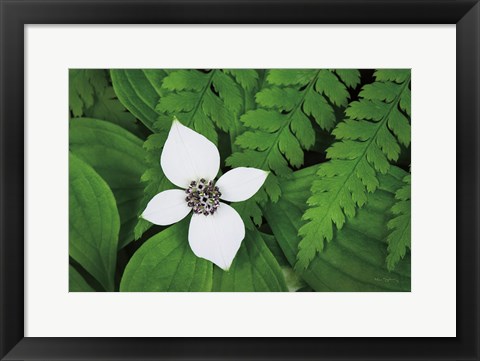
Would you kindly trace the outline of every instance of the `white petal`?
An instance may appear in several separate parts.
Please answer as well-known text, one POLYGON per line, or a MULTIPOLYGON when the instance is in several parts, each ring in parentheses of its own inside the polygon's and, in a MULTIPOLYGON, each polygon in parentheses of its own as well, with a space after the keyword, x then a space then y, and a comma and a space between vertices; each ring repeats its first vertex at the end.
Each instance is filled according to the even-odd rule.
POLYGON ((188 215, 191 209, 185 201, 186 195, 184 190, 173 189, 171 190, 163 191, 151 199, 142 215, 143 218, 152 223, 165 226, 178 222, 188 215))
POLYGON ((235 168, 222 175, 216 183, 222 195, 221 199, 232 202, 237 202, 246 200, 253 196, 258 191, 265 181, 269 173, 269 172, 255 168, 239 167, 240 168, 235 168))
POLYGON ((186 189, 191 181, 203 178, 207 180, 213 180, 218 172, 220 164, 220 156, 217 148, 212 142, 202 135, 184 126, 179 121, 174 120, 161 155, 161 166, 167 178, 174 184, 186 189))
POLYGON ((201 214, 193 214, 190 224, 189 231, 189 243, 192 250, 196 256, 209 260, 224 270, 228 270, 245 236, 245 229, 244 224, 239 214, 230 206, 221 202, 214 215, 205 216, 201 214))

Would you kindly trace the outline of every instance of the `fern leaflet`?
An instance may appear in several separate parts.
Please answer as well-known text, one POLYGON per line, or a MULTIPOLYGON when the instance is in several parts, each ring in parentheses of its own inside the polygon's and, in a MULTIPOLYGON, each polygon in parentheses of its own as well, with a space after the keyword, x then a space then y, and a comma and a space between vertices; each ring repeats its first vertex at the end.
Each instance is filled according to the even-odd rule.
POLYGON ((223 71, 227 74, 232 75, 245 91, 249 92, 250 91, 257 87, 259 79, 259 74, 257 70, 251 69, 224 69, 223 71))
POLYGON ((387 226, 391 232, 387 238, 388 246, 387 267, 389 271, 393 271, 396 265, 406 254, 407 248, 410 249, 411 245, 411 203, 410 199, 411 189, 411 176, 407 175, 403 180, 404 184, 400 189, 398 189, 395 195, 396 202, 391 209, 394 216, 388 223, 387 226))

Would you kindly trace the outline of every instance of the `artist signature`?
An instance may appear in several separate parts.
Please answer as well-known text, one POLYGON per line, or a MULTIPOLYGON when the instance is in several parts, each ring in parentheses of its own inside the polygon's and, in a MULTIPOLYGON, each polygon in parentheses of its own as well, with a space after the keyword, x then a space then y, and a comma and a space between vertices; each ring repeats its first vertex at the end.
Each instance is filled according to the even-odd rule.
POLYGON ((393 282, 395 283, 399 283, 399 280, 394 278, 381 277, 381 278, 379 277, 375 277, 374 280, 378 282, 378 281, 382 281, 387 283, 391 283, 393 282))

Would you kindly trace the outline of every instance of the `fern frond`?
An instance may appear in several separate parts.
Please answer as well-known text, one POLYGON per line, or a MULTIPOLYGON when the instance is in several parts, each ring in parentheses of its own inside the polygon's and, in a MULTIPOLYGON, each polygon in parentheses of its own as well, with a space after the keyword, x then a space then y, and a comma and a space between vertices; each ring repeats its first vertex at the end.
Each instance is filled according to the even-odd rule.
POLYGON ((331 160, 321 165, 311 188, 312 195, 307 202, 309 207, 302 217, 307 222, 298 230, 302 240, 299 245, 297 267, 306 268, 317 252, 323 251, 324 241, 330 241, 333 237, 333 224, 340 230, 348 217, 355 216, 356 208, 364 205, 367 199, 366 192, 374 192, 379 184, 377 177, 378 172, 385 174, 390 166, 390 162, 398 159, 400 152, 400 142, 406 146, 410 145, 410 134, 409 107, 405 102, 410 96, 410 70, 387 71, 381 69, 375 73, 376 81, 371 84, 365 85, 359 95, 362 100, 352 102, 346 110, 347 119, 343 122, 339 123, 332 133, 336 137, 336 141, 327 151, 327 157, 331 160))
MULTIPOLYGON (((270 182, 265 188, 272 201, 276 201, 280 192, 275 176, 287 177, 293 172, 290 166, 298 168, 304 163, 304 150, 309 150, 315 143, 315 133, 310 116, 324 129, 331 129, 335 123, 334 106, 346 106, 349 95, 347 88, 335 71, 327 70, 304 69, 284 70, 268 70, 267 79, 267 86, 260 90, 256 95, 257 108, 246 113, 240 119, 246 128, 245 132, 236 138, 236 144, 240 146, 243 150, 233 153, 227 160, 227 164, 234 167, 243 166, 249 166, 272 171, 269 177, 270 182)), ((354 85, 357 70, 344 70, 343 75, 350 83, 354 85)))
POLYGON ((388 222, 387 227, 391 232, 387 238, 388 246, 387 267, 389 271, 393 271, 397 263, 405 256, 407 249, 410 249, 411 245, 411 176, 407 175, 403 180, 404 184, 395 194, 396 203, 392 206, 391 210, 394 217, 388 222))

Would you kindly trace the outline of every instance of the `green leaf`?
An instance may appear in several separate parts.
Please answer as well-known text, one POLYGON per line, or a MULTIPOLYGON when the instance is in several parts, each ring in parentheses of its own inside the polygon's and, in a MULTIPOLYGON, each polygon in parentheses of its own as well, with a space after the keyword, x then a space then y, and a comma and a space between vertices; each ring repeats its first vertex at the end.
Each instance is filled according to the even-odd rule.
POLYGON ((142 211, 143 185, 140 180, 147 167, 146 160, 146 153, 142 146, 142 141, 135 136, 119 126, 101 120, 84 118, 70 120, 70 150, 77 156, 89 164, 107 182, 115 197, 121 221, 120 237, 118 247, 122 248, 134 239, 133 231, 139 215, 142 211))
POLYGON ((392 82, 377 82, 365 85, 360 94, 363 98, 359 101, 352 102, 346 110, 347 119, 333 130, 336 140, 327 150, 327 156, 331 161, 321 164, 311 186, 311 195, 307 201, 309 207, 302 218, 307 222, 298 230, 302 240, 299 245, 298 260, 297 266, 306 268, 317 252, 324 250, 324 241, 332 241, 334 233, 334 226, 338 229, 342 228, 347 219, 355 216, 357 208, 364 206, 367 201, 367 192, 374 192, 379 185, 378 174, 387 174, 391 162, 398 160, 401 150, 399 142, 409 145, 410 139, 410 128, 409 121, 399 110, 399 104, 405 92, 409 92, 410 74, 404 77, 405 82, 399 84, 392 82))
POLYGON ((155 109, 161 97, 167 93, 161 86, 163 80, 167 74, 164 70, 158 69, 112 69, 110 72, 114 89, 116 94, 123 105, 150 130, 155 131, 154 123, 156 123, 160 115, 155 109))
POLYGON ((102 94, 108 86, 108 82, 105 70, 97 69, 69 69, 69 107, 75 117, 78 117, 83 115, 86 108, 92 107, 94 104, 95 98, 98 94, 102 94))
POLYGON ((87 271, 108 291, 114 291, 114 275, 116 263, 117 246, 120 223, 118 212, 113 194, 104 180, 87 164, 70 153, 69 164, 69 255, 87 271))
POLYGON ((181 292, 210 291, 212 286, 212 263, 195 256, 188 245, 188 225, 191 217, 188 217, 181 222, 171 226, 146 241, 135 253, 127 265, 121 281, 120 291, 129 292, 181 292))
POLYGON ((248 231, 236 256, 229 271, 225 272, 217 267, 214 268, 213 291, 224 292, 274 292, 287 291, 285 280, 281 268, 269 250, 259 232, 255 231, 248 231))
POLYGON ((85 280, 75 268, 70 265, 69 268, 69 292, 95 292, 95 291, 85 280))
POLYGON ((298 275, 290 265, 281 248, 277 240, 274 235, 262 233, 261 235, 267 246, 274 256, 281 268, 285 281, 287 288, 289 292, 296 292, 301 289, 307 286, 303 279, 298 275))
POLYGON ((391 211, 393 215, 392 219, 388 223, 388 229, 392 231, 387 237, 388 247, 387 266, 389 270, 393 270, 399 261, 405 257, 407 251, 411 246, 411 203, 410 199, 411 187, 411 176, 408 175, 403 178, 403 185, 396 191, 395 195, 396 203, 392 206, 391 211))
POLYGON ((312 290, 305 282, 295 271, 291 266, 283 266, 282 269, 285 279, 287 286, 289 292, 300 292, 306 288, 308 288, 310 292, 312 290))
POLYGON ((285 256, 277 240, 274 235, 263 233, 261 233, 261 236, 267 246, 281 267, 288 265, 289 265, 288 261, 285 256))
MULTIPOLYGON (((399 262, 394 272, 389 272, 386 267, 385 260, 387 256, 387 245, 385 241, 389 232, 386 226, 389 218, 389 211, 394 203, 394 193, 401 183, 401 179, 405 176, 405 172, 399 168, 391 167, 387 175, 379 175, 379 185, 375 193, 368 194, 368 201, 364 208, 360 209, 355 217, 347 220, 341 230, 334 231, 334 241, 327 244, 323 252, 316 255, 307 269, 297 268, 297 272, 315 291, 343 291, 347 292, 360 291, 410 291, 410 256, 406 255, 403 260, 399 262)), ((289 262, 292 266, 296 264, 299 241, 298 230, 302 224, 301 218, 306 208, 306 201, 310 194, 309 190, 312 179, 318 170, 318 165, 295 172, 291 180, 282 180, 281 184, 283 197, 276 203, 268 203, 264 214, 276 238, 289 262)))

